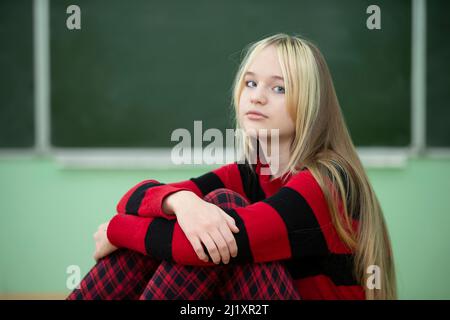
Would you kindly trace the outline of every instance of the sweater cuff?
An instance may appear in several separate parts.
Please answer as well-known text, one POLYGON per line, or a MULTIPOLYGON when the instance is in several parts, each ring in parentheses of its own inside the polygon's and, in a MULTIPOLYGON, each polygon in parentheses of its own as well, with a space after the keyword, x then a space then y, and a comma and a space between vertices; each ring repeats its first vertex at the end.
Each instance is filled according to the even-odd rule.
POLYGON ((173 214, 166 214, 163 210, 163 202, 166 197, 176 192, 185 190, 190 191, 189 189, 176 187, 169 185, 160 185, 147 190, 147 194, 144 198, 139 209, 138 215, 145 216, 151 215, 153 217, 162 217, 166 219, 176 219, 176 216, 173 214))
POLYGON ((131 215, 117 214, 110 221, 107 230, 107 237, 111 244, 120 248, 125 248, 145 254, 147 254, 145 247, 145 237, 150 224, 153 219, 149 217, 145 219, 131 215))

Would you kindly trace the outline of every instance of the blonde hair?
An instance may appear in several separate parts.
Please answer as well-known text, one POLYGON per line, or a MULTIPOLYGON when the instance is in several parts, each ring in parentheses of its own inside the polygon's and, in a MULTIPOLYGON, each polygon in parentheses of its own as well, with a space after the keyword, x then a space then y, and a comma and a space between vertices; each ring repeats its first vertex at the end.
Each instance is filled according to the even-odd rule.
MULTIPOLYGON (((239 99, 244 85, 244 75, 256 55, 268 46, 275 46, 285 83, 286 107, 295 124, 295 135, 292 140, 288 166, 282 174, 287 173, 295 174, 302 168, 308 168, 319 184, 327 201, 333 223, 341 239, 355 255, 354 273, 359 282, 365 289, 366 299, 396 299, 396 283, 392 249, 381 207, 358 156, 346 126, 339 104, 330 73, 324 58, 318 48, 311 42, 300 37, 283 34, 276 34, 249 45, 234 80, 232 101, 236 116, 236 128, 240 127, 238 116, 239 99), (367 287, 367 268, 373 265, 378 266, 381 273, 381 289, 371 289, 367 287), (355 215, 359 217, 358 231, 353 227, 352 220, 355 215)), ((241 135, 241 146, 246 160, 252 148, 248 138, 242 130, 237 130, 241 135)))

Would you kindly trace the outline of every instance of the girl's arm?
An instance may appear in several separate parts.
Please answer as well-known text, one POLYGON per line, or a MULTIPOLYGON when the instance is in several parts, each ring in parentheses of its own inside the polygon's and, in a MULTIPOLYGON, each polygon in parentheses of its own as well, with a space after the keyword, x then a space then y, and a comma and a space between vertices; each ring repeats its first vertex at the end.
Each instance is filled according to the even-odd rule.
POLYGON ((174 215, 168 215, 163 211, 162 207, 164 199, 171 194, 183 190, 187 190, 192 192, 201 198, 210 192, 219 188, 226 188, 234 191, 246 197, 240 177, 240 172, 236 163, 232 163, 221 167, 196 178, 192 178, 181 182, 167 184, 163 184, 155 180, 145 180, 139 183, 129 190, 120 200, 117 206, 117 213, 122 214, 138 215, 144 217, 163 217, 167 219, 174 219, 174 215))
MULTIPOLYGON (((311 256, 322 256, 328 254, 331 250, 336 253, 349 253, 341 242, 332 224, 324 196, 318 184, 309 171, 302 171, 296 175, 274 195, 264 200, 245 207, 223 210, 234 219, 240 231, 234 235, 238 249, 238 255, 230 261, 244 263, 251 262, 264 262, 311 256)), ((165 260, 172 260, 180 264, 209 266, 215 264, 200 260, 177 221, 160 218, 144 218, 131 215, 116 215, 110 222, 107 233, 110 242, 117 247, 124 247, 165 260)))

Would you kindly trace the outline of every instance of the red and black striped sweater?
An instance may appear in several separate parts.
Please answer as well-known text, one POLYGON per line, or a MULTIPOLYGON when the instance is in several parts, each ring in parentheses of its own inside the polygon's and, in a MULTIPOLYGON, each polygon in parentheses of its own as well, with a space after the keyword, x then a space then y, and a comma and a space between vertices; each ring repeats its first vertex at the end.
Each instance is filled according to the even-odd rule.
POLYGON ((288 177, 284 184, 282 178, 273 179, 268 175, 261 175, 261 164, 253 165, 253 171, 248 164, 233 163, 221 167, 196 178, 176 183, 162 184, 155 180, 145 180, 130 189, 122 198, 117 206, 117 214, 110 221, 107 232, 108 239, 113 245, 137 251, 162 260, 171 260, 184 265, 215 266, 213 262, 205 262, 199 259, 187 238, 178 224, 175 216, 165 214, 162 209, 162 203, 165 197, 180 190, 189 190, 201 197, 218 188, 228 188, 244 196, 252 205, 234 209, 223 209, 234 219, 240 231, 234 235, 238 246, 238 256, 230 259, 230 264, 252 262, 256 263, 282 260, 293 277, 302 299, 365 299, 364 289, 356 280, 353 273, 353 254, 340 239, 332 223, 327 204, 321 189, 312 174, 306 169, 288 177))

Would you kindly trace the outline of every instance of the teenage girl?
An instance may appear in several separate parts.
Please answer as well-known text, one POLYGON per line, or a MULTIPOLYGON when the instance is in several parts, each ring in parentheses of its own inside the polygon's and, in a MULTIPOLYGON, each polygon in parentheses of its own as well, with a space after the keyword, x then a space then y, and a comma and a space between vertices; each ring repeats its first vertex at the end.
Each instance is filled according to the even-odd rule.
POLYGON ((250 45, 237 73, 233 86, 233 101, 245 162, 228 164, 199 177, 178 183, 162 184, 154 180, 146 180, 131 188, 122 198, 117 207, 118 213, 108 223, 101 225, 95 235, 97 263, 68 299, 135 299, 207 299, 214 298, 237 299, 396 299, 396 285, 392 250, 382 210, 354 147, 342 114, 329 70, 323 56, 314 44, 297 36, 276 34, 250 45), (265 160, 277 158, 277 169, 265 160), (254 159, 254 140, 258 141, 256 163, 254 159), (268 130, 268 139, 261 139, 261 130, 268 130), (277 139, 271 133, 271 129, 277 129, 277 139), (376 270, 379 274, 371 274, 367 270, 376 270), (279 145, 274 150, 273 143, 277 140, 279 145))

